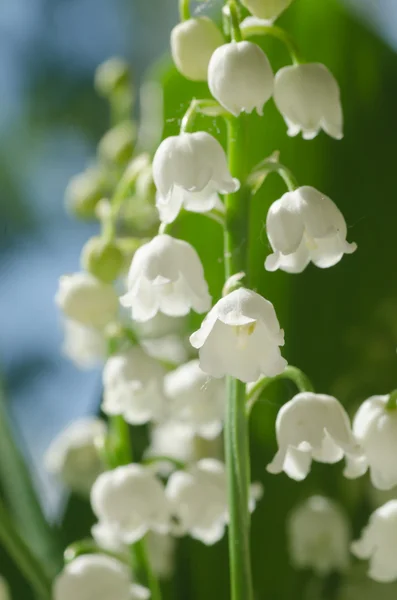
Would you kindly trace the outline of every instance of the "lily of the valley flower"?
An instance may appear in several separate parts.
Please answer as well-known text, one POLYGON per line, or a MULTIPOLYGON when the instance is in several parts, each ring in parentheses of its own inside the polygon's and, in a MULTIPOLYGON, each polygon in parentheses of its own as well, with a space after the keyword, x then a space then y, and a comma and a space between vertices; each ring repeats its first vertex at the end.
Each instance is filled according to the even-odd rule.
POLYGON ((198 360, 194 360, 179 367, 165 376, 164 383, 165 392, 168 399, 170 418, 174 421, 180 422, 190 427, 193 432, 205 438, 212 439, 219 435, 222 429, 225 409, 225 383, 221 380, 211 379, 201 370, 198 360))
POLYGON ((114 289, 111 285, 103 283, 88 273, 82 272, 62 276, 59 281, 59 287, 55 299, 56 303, 67 317, 88 327, 102 328, 115 319, 119 310, 118 299, 114 289))
POLYGON ((204 372, 217 378, 230 375, 247 383, 256 381, 260 375, 275 376, 283 371, 287 363, 281 356, 279 346, 284 345, 284 335, 280 327, 273 305, 257 293, 244 288, 239 288, 218 301, 205 318, 200 329, 191 335, 190 340, 193 347, 199 349, 200 367, 204 372))
MULTIPOLYGON (((177 522, 174 528, 174 534, 181 535, 188 533, 194 538, 199 540, 208 545, 214 544, 222 538, 228 521, 227 482, 224 464, 214 459, 203 459, 183 471, 177 471, 170 476, 166 489, 166 494, 171 506, 174 518, 177 522)), ((258 485, 252 484, 250 499, 250 511, 254 510, 256 501, 261 495, 261 490, 258 485)))
POLYGON ((64 339, 62 347, 63 354, 73 361, 74 364, 81 369, 87 369, 95 367, 103 361, 106 355, 106 340, 101 330, 87 327, 70 319, 65 319, 63 324, 64 334, 64 339))
POLYGON ((272 21, 278 17, 292 2, 292 0, 242 0, 242 4, 251 12, 253 16, 269 21, 272 21))
POLYGON ((273 74, 270 63, 262 49, 256 44, 246 41, 221 45, 212 55, 208 68, 208 85, 213 96, 223 107, 236 116, 243 112, 251 113, 255 108, 259 115, 263 115, 263 106, 273 94, 273 74))
POLYGON ((60 433, 52 442, 45 455, 45 464, 48 471, 57 476, 72 490, 83 495, 88 495, 92 485, 104 467, 97 449, 96 442, 104 438, 107 429, 104 421, 97 418, 86 418, 75 421, 60 433))
POLYGON ((208 286, 204 278, 204 271, 198 255, 194 248, 185 241, 175 239, 168 235, 164 234, 157 236, 137 250, 132 260, 127 283, 128 291, 120 299, 121 305, 131 308, 133 320, 142 322, 152 319, 159 311, 170 316, 184 316, 192 309, 199 313, 207 312, 211 305, 211 298, 208 292, 208 286))
POLYGON ((313 139, 322 128, 327 134, 336 139, 341 139, 343 135, 343 117, 338 83, 332 74, 322 63, 305 63, 282 68, 276 73, 274 85, 274 99, 277 107, 283 116, 288 128, 288 135, 295 136, 301 131, 304 139, 313 139))
POLYGON ((53 600, 93 600, 115 600, 147 600, 150 596, 149 590, 131 582, 130 571, 128 567, 117 560, 101 554, 87 554, 78 557, 70 563, 66 565, 55 581, 53 591, 53 600))
POLYGON ((165 407, 165 400, 163 392, 163 379, 165 371, 157 361, 150 357, 138 346, 134 346, 127 351, 116 354, 110 357, 105 366, 103 373, 104 396, 102 406, 103 411, 109 415, 122 415, 127 422, 136 425, 163 418, 165 407))
POLYGON ((93 511, 101 524, 113 530, 114 536, 124 543, 131 544, 139 540, 150 530, 165 534, 169 532, 170 517, 169 506, 165 495, 164 488, 161 482, 152 471, 138 464, 129 464, 101 474, 93 485, 91 492, 91 503, 93 511))
POLYGON ((370 517, 368 525, 363 531, 360 539, 352 543, 351 548, 354 555, 361 559, 369 560, 369 568, 368 575, 376 581, 383 582, 390 582, 397 579, 397 556, 395 550, 397 543, 397 500, 391 500, 376 510, 370 517))
POLYGON ((311 186, 304 186, 292 191, 288 192, 272 204, 268 212, 266 225, 268 237, 274 253, 267 257, 265 264, 266 270, 273 271, 279 269, 293 273, 302 272, 311 261, 320 268, 328 268, 339 262, 345 253, 349 254, 355 251, 357 247, 355 243, 346 242, 347 228, 344 217, 332 200, 311 186))
POLYGON ((218 193, 234 193, 239 187, 239 182, 231 176, 228 168, 226 155, 220 143, 212 136, 205 132, 184 133, 166 138, 159 146, 153 160, 153 178, 158 191, 157 206, 159 210, 161 220, 166 223, 173 222, 182 207, 193 212, 206 212, 216 208, 221 209, 222 205, 219 200, 218 193))
POLYGON ((180 73, 188 79, 196 81, 206 81, 207 77, 208 64, 212 54, 224 41, 223 35, 213 21, 205 16, 185 20, 174 27, 171 33, 171 50, 173 59, 176 66, 180 73))
POLYGON ((276 434, 278 445, 278 451, 273 460, 267 467, 268 473, 277 474, 283 471, 291 478, 299 481, 304 479, 310 471, 312 460, 324 463, 335 463, 341 460, 345 454, 360 455, 360 449, 351 431, 348 415, 336 398, 327 395, 304 392, 296 395, 280 409, 276 421, 276 434))
POLYGON ((397 485, 397 465, 396 461, 397 445, 397 411, 387 410, 386 406, 389 399, 389 395, 374 396, 366 400, 359 409, 353 421, 353 431, 363 450, 363 456, 348 458, 344 473, 346 477, 355 478, 364 474, 369 467, 372 484, 380 490, 390 490, 397 485))
POLYGON ((327 498, 320 496, 313 496, 293 510, 289 518, 288 525, 289 542, 291 558, 295 566, 300 569, 311 568, 320 576, 325 576, 334 571, 345 571, 349 565, 350 526, 346 515, 338 504, 327 498))

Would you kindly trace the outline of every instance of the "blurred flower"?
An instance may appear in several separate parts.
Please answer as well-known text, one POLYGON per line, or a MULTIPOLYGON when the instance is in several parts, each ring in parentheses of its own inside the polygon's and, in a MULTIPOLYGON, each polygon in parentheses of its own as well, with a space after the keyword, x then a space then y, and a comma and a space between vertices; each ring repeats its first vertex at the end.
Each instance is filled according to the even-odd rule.
POLYGON ((165 399, 163 393, 163 379, 165 371, 159 363, 150 357, 138 346, 134 346, 127 351, 113 355, 107 361, 103 373, 103 379, 104 391, 102 409, 107 415, 122 415, 127 422, 133 424, 141 424, 164 417, 165 399))
POLYGON ((267 20, 274 20, 291 4, 292 0, 241 0, 242 4, 256 17, 267 20))
POLYGON ((6 580, 5 581, 4 577, 0 576, 0 600, 11 600, 10 592, 9 587, 6 580))
POLYGON ((265 263, 265 268, 270 271, 274 271, 278 269, 293 273, 302 272, 311 261, 320 268, 328 268, 339 262, 345 253, 349 254, 355 251, 357 247, 355 243, 346 242, 347 228, 344 217, 332 200, 311 186, 304 186, 286 193, 271 205, 268 212, 266 225, 268 238, 275 253, 268 256, 265 263))
POLYGON ((109 99, 115 92, 117 93, 122 88, 131 84, 131 75, 129 65, 123 58, 117 57, 112 57, 97 67, 95 75, 95 86, 97 93, 109 99))
POLYGON ((288 128, 288 135, 295 136, 301 131, 304 139, 313 139, 322 128, 327 134, 336 139, 341 139, 343 135, 343 117, 338 83, 332 74, 322 63, 304 63, 285 67, 276 72, 274 86, 274 99, 277 107, 283 116, 288 128))
POLYGON ((44 458, 46 469, 51 473, 57 476, 72 490, 83 495, 88 495, 92 485, 104 468, 95 442, 104 438, 107 430, 105 422, 97 418, 85 418, 73 422, 60 433, 52 442, 46 453, 44 458))
POLYGON ((381 490, 390 490, 397 485, 397 465, 396 461, 397 445, 397 412, 392 410, 387 410, 386 406, 390 395, 383 396, 374 396, 366 400, 360 407, 353 421, 353 431, 363 450, 363 457, 349 457, 344 473, 346 477, 355 478, 363 475, 369 467, 372 485, 381 490))
POLYGON ((242 41, 222 45, 212 55, 208 69, 208 83, 211 93, 218 102, 236 117, 242 112, 251 113, 255 108, 259 115, 263 115, 263 106, 273 94, 273 73, 266 55, 258 45, 247 41, 242 41))
POLYGON ((166 138, 159 146, 153 160, 153 177, 159 195, 157 202, 161 220, 167 223, 174 221, 182 207, 193 212, 205 212, 222 207, 217 193, 228 193, 235 192, 239 187, 239 182, 231 176, 228 168, 226 155, 220 143, 212 136, 204 131, 193 133, 183 133, 179 135, 166 138))
POLYGON ((91 492, 91 502, 92 508, 100 523, 114 530, 114 534, 122 543, 131 544, 137 542, 150 530, 163 534, 168 533, 170 525, 170 515, 169 508, 162 483, 151 470, 138 464, 129 464, 101 474, 93 485, 91 492))
POLYGON ((102 332, 96 329, 87 327, 69 319, 64 319, 63 323, 64 337, 62 348, 63 354, 73 361, 76 366, 82 369, 87 369, 92 368, 104 361, 106 354, 106 341, 102 332))
POLYGON ((171 50, 173 59, 177 68, 181 74, 188 79, 196 81, 206 81, 207 77, 208 64, 211 56, 217 47, 224 43, 223 35, 213 21, 206 16, 186 20, 174 27, 171 33, 171 50))
POLYGON ((257 293, 244 288, 239 288, 219 300, 204 319, 200 329, 191 335, 190 340, 193 347, 199 349, 200 367, 206 373, 218 378, 229 375, 248 383, 257 380, 261 374, 269 376, 275 376, 283 371, 287 363, 281 356, 279 346, 284 345, 284 337, 283 332, 280 328, 273 305, 257 293))
POLYGON ((106 240, 102 237, 96 236, 89 239, 84 246, 82 250, 80 259, 82 268, 104 283, 111 283, 116 280, 121 273, 123 269, 125 261, 123 252, 117 242, 106 240))
POLYGON ((383 582, 390 582, 397 579, 397 556, 395 550, 397 546, 397 500, 391 500, 376 510, 370 517, 367 527, 362 531, 361 538, 351 544, 351 550, 355 556, 361 559, 369 560, 369 568, 368 575, 376 581, 383 582))
POLYGON ((278 451, 273 460, 267 467, 268 473, 277 474, 283 471, 290 477, 298 481, 303 480, 309 472, 313 460, 324 463, 335 463, 341 460, 345 454, 359 454, 360 450, 351 431, 347 413, 337 399, 327 395, 304 392, 296 395, 280 409, 276 421, 276 434, 278 445, 278 451))
POLYGON ((367 576, 365 570, 361 565, 355 565, 343 578, 338 594, 338 600, 394 600, 397 596, 397 584, 389 584, 387 585, 370 580, 367 576))
POLYGON ((288 521, 288 530, 291 559, 295 567, 300 569, 311 568, 320 576, 324 576, 334 571, 346 571, 349 565, 350 525, 346 515, 340 506, 328 498, 320 496, 312 496, 292 511, 288 521))
POLYGON ((119 311, 119 302, 115 291, 111 285, 105 284, 100 281, 88 273, 80 272, 69 275, 64 275, 60 277, 58 290, 55 297, 56 303, 67 317, 88 327, 100 328, 104 327, 116 318, 119 311))
POLYGON ((87 554, 78 557, 70 563, 66 565, 55 581, 53 590, 54 600, 93 600, 116 600, 147 600, 150 596, 149 590, 141 586, 131 583, 130 576, 130 569, 125 565, 114 559, 104 555, 96 554, 87 554))
POLYGON ((182 316, 187 314, 191 308, 200 313, 207 311, 211 305, 211 298, 208 292, 208 287, 204 277, 204 271, 198 255, 194 248, 186 242, 165 234, 157 236, 137 250, 132 261, 128 277, 128 289, 126 294, 120 298, 121 305, 132 308, 132 318, 137 321, 146 321, 152 318, 160 311, 170 316, 182 316))
MULTIPOLYGON (((208 546, 214 544, 223 537, 225 528, 228 521, 227 490, 227 482, 224 464, 214 459, 203 459, 183 471, 177 471, 170 476, 166 489, 166 495, 170 502, 174 518, 177 522, 174 531, 175 535, 183 535, 189 533, 192 537, 201 541, 208 546)), ((254 485, 251 490, 250 509, 254 510, 256 501, 260 496, 258 485, 254 485)))
POLYGON ((107 131, 99 142, 98 149, 99 157, 105 162, 114 163, 123 166, 129 161, 133 153, 136 139, 136 125, 131 121, 123 121, 107 131))
POLYGON ((98 167, 90 167, 85 171, 73 177, 68 184, 65 193, 65 203, 68 211, 79 218, 86 219, 91 219, 95 218, 95 210, 99 202, 106 194, 108 190, 105 176, 103 170, 98 167))
POLYGON ((205 438, 212 439, 218 436, 222 429, 225 410, 225 403, 226 393, 224 381, 211 379, 201 370, 198 360, 194 360, 180 366, 166 375, 164 381, 164 388, 169 404, 169 412, 171 420, 183 423, 191 428, 193 432, 205 438))

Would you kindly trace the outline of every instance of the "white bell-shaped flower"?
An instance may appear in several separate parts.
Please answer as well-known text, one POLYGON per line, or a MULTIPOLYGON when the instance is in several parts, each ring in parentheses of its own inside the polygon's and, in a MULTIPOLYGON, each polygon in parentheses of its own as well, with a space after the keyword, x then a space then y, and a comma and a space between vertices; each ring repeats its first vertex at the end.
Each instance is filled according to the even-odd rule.
POLYGON ((263 107, 273 94, 274 80, 272 69, 267 57, 261 48, 256 44, 246 41, 233 42, 220 46, 212 55, 208 68, 208 83, 211 93, 218 102, 236 117, 242 112, 251 113, 255 108, 259 115, 263 115, 263 107))
POLYGON ((128 567, 115 559, 101 554, 87 554, 78 557, 64 567, 63 571, 58 575, 54 583, 53 592, 53 600, 60 600, 99 600, 143 600, 147 600, 150 596, 149 590, 131 582, 130 571, 128 567))
POLYGON ((65 356, 72 360, 75 365, 81 369, 89 369, 94 367, 104 361, 106 354, 106 341, 102 332, 98 329, 90 328, 69 319, 65 319, 63 324, 64 336, 64 340, 62 346, 62 351, 65 356))
POLYGON ((235 377, 247 383, 256 381, 260 375, 275 376, 283 371, 287 363, 281 356, 279 346, 284 345, 284 334, 280 327, 273 305, 257 293, 244 288, 239 288, 219 300, 204 319, 200 329, 191 335, 190 340, 193 347, 199 349, 200 366, 203 371, 214 377, 218 378, 228 375, 235 377))
POLYGON ((261 19, 268 21, 272 21, 276 19, 292 2, 292 0, 241 0, 242 4, 249 10, 252 15, 261 19))
POLYGON ((117 317, 119 306, 118 298, 115 291, 111 285, 103 283, 88 273, 83 272, 80 272, 69 275, 65 275, 60 278, 59 283, 59 287, 55 299, 56 303, 67 317, 88 327, 103 328, 117 317))
MULTIPOLYGON (((173 533, 177 535, 183 535, 189 533, 192 537, 201 541, 208 546, 214 544, 222 538, 229 518, 227 498, 227 481, 224 463, 217 460, 206 458, 201 460, 184 471, 177 471, 170 476, 166 489, 166 494, 171 506, 172 513, 176 523, 173 533)), ((252 484, 250 492, 250 511, 254 510, 256 501, 260 498, 262 491, 258 484, 252 484)))
POLYGON ((165 398, 163 392, 163 378, 165 374, 165 370, 157 361, 150 357, 138 346, 134 346, 127 351, 118 353, 110 357, 106 363, 103 373, 103 379, 104 391, 102 409, 108 415, 122 415, 128 423, 136 425, 163 418, 165 407, 165 398))
POLYGON ((128 277, 128 292, 120 298, 121 305, 132 309, 132 318, 137 321, 146 321, 154 317, 159 311, 170 316, 182 316, 188 314, 191 308, 199 313, 207 312, 211 305, 211 297, 208 292, 208 286, 204 277, 204 271, 199 256, 193 247, 186 242, 165 234, 157 236, 137 250, 132 261, 128 277))
POLYGON ((291 478, 299 481, 304 479, 310 471, 311 464, 313 459, 322 463, 335 463, 341 460, 345 454, 359 454, 360 450, 351 430, 348 415, 336 398, 327 395, 308 392, 301 392, 280 408, 276 421, 276 434, 278 445, 278 451, 273 460, 267 467, 268 473, 277 474, 283 471, 291 478))
POLYGON ((301 273, 311 261, 320 268, 328 268, 338 263, 345 254, 349 254, 355 251, 357 247, 355 243, 346 242, 347 228, 344 217, 332 200, 311 186, 304 186, 286 193, 271 205, 268 212, 266 225, 268 237, 274 253, 266 258, 265 267, 269 272, 279 269, 292 273, 301 273))
POLYGON ((4 577, 0 576, 0 600, 11 600, 11 597, 8 584, 4 577))
POLYGON ((341 139, 343 135, 343 118, 339 86, 333 75, 322 63, 306 63, 284 67, 276 73, 274 83, 274 100, 288 127, 288 135, 295 136, 301 131, 304 139, 313 139, 322 128, 327 134, 336 139, 341 139))
POLYGON ((206 81, 209 61, 215 49, 224 43, 223 35, 213 21, 205 16, 194 18, 183 21, 174 27, 171 33, 171 50, 174 63, 181 74, 188 79, 196 81, 206 81))
POLYGON ((364 529, 359 540, 353 542, 351 546, 351 550, 355 556, 361 559, 369 560, 369 569, 368 574, 370 578, 380 582, 390 582, 397 579, 397 556, 396 552, 397 542, 397 500, 391 500, 376 510, 370 517, 368 525, 364 529))
POLYGON ((223 209, 217 193, 233 193, 239 189, 239 181, 233 178, 228 169, 226 155, 220 143, 211 135, 205 132, 184 133, 166 138, 160 145, 155 154, 153 161, 153 178, 158 191, 157 204, 161 220, 166 223, 170 223, 175 219, 182 207, 193 212, 207 212, 214 208, 223 209))
POLYGON ((372 484, 380 490, 390 490, 397 485, 397 464, 396 460, 397 446, 397 411, 385 409, 390 395, 374 396, 366 400, 360 407, 353 421, 353 432, 361 446, 364 454, 360 457, 349 457, 344 473, 346 477, 355 478, 364 474, 369 467, 372 484))
POLYGON ((93 485, 91 492, 91 504, 94 512, 100 522, 115 530, 115 534, 123 543, 132 544, 139 540, 150 530, 165 534, 169 531, 170 517, 169 507, 161 481, 157 478, 153 471, 138 464, 129 464, 101 474, 93 485))
POLYGON ((45 465, 47 470, 61 479, 71 490, 84 495, 88 495, 92 485, 104 467, 97 448, 96 442, 103 440, 106 434, 107 428, 105 422, 97 418, 83 418, 72 423, 61 432, 52 442, 45 455, 45 465))
POLYGON ((225 410, 225 385, 222 380, 209 378, 201 369, 199 365, 199 360, 193 360, 168 373, 164 380, 164 388, 169 404, 170 419, 188 425, 193 432, 205 438, 212 439, 219 435, 222 429, 225 410))
POLYGON ((350 525, 346 515, 340 506, 331 500, 321 496, 312 496, 292 511, 289 517, 288 526, 289 545, 292 562, 296 568, 302 569, 310 568, 320 576, 325 576, 334 571, 345 571, 349 565, 350 525))

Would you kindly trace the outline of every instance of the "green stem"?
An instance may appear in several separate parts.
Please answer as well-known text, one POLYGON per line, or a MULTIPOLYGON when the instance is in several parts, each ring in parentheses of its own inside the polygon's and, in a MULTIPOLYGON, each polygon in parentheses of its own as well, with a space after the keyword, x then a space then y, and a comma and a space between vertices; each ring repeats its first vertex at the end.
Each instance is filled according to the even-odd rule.
POLYGON ((162 596, 158 579, 152 568, 149 558, 147 548, 147 543, 145 539, 142 539, 133 546, 133 558, 136 564, 138 572, 140 572, 140 580, 150 589, 151 595, 151 600, 161 600, 162 596))
POLYGON ((246 396, 247 404, 247 414, 251 411, 253 405, 264 389, 275 382, 280 380, 287 379, 293 382, 300 392, 314 392, 314 388, 309 378, 299 368, 292 366, 287 366, 285 370, 280 374, 274 377, 262 377, 252 386, 246 396))
MULTIPOLYGON (((228 497, 230 517, 229 528, 229 545, 231 592, 231 600, 253 600, 253 593, 250 554, 248 497, 250 477, 248 425, 245 412, 245 384, 237 379, 227 377, 227 404, 225 426, 225 450, 228 481, 228 497)), ((245 184, 247 170, 245 161, 246 147, 245 116, 238 118, 231 117, 228 121, 228 146, 229 168, 233 176, 240 180, 241 186, 238 192, 226 196, 225 255, 225 273, 226 279, 239 272, 248 272, 247 257, 249 214, 249 203, 246 198, 248 190, 245 184)))
POLYGON ((129 561, 126 557, 121 554, 104 549, 100 547, 91 539, 84 539, 70 545, 65 549, 64 554, 64 560, 66 564, 70 563, 74 560, 79 556, 87 554, 105 554, 110 557, 114 558, 129 565, 129 561))
POLYGON ((193 129, 196 116, 200 113, 205 115, 214 117, 219 116, 228 116, 229 114, 218 102, 212 99, 197 99, 193 98, 181 121, 180 133, 185 133, 189 132, 193 129))
POLYGON ((267 158, 254 168, 249 177, 249 181, 251 182, 256 193, 261 186, 266 176, 270 173, 275 172, 283 179, 289 191, 293 191, 297 189, 299 185, 297 180, 290 169, 281 163, 267 158))
POLYGON ((389 396, 389 399, 386 405, 386 409, 391 411, 396 410, 397 406, 397 390, 395 390, 391 392, 389 396))
POLYGON ((236 0, 228 0, 227 4, 225 7, 225 11, 228 15, 230 20, 230 29, 231 37, 234 42, 238 42, 242 41, 242 33, 240 29, 240 23, 238 6, 236 0))
POLYGON ((151 464, 155 464, 161 462, 167 462, 174 466, 176 469, 180 470, 184 470, 186 466, 185 463, 174 458, 173 457, 156 455, 157 456, 153 456, 147 457, 141 462, 144 464, 150 465, 151 464))
POLYGON ((265 25, 253 24, 241 27, 241 32, 244 39, 254 36, 263 36, 267 35, 275 38, 281 41, 287 48, 294 64, 299 64, 305 62, 294 40, 286 31, 279 27, 274 25, 265 25))
POLYGON ((179 0, 179 10, 180 20, 183 21, 189 20, 191 18, 190 9, 190 0, 179 0))
POLYGON ((14 561, 28 582, 31 584, 32 588, 41 600, 51 600, 51 592, 52 586, 51 581, 44 570, 41 564, 33 554, 18 532, 3 503, 0 500, 0 541, 9 555, 14 561))

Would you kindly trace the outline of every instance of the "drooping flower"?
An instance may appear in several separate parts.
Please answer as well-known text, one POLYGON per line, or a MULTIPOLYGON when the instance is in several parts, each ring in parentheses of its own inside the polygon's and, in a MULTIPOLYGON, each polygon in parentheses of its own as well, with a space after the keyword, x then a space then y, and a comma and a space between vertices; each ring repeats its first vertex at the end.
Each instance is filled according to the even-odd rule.
POLYGON ((255 108, 259 115, 263 115, 263 106, 273 94, 273 74, 270 63, 262 49, 256 44, 246 41, 233 42, 220 46, 212 55, 208 68, 208 83, 211 93, 218 102, 236 117, 242 112, 251 113, 255 108))
POLYGON ((83 418, 72 423, 62 431, 52 442, 45 455, 45 466, 49 472, 59 477, 71 490, 84 495, 88 495, 92 485, 104 468, 95 442, 101 440, 106 434, 106 425, 103 420, 96 418, 83 418))
MULTIPOLYGON (((174 519, 177 523, 174 528, 174 534, 181 535, 188 533, 194 538, 199 540, 208 545, 214 544, 223 537, 225 528, 229 518, 227 499, 227 482, 224 464, 214 459, 203 459, 183 471, 177 471, 170 476, 166 489, 166 494, 171 506, 174 519)), ((261 488, 254 483, 251 488, 250 511, 254 510, 256 501, 261 495, 261 488)))
POLYGON ((219 435, 222 429, 225 409, 225 385, 223 381, 211 379, 201 370, 198 360, 193 360, 168 373, 164 380, 164 388, 169 404, 170 419, 188 425, 193 432, 205 438, 212 439, 219 435))
POLYGON ((358 457, 351 457, 347 459, 347 465, 344 473, 346 477, 355 478, 364 474, 369 467, 372 484, 380 490, 390 490, 397 485, 397 466, 396 462, 397 444, 397 415, 396 411, 385 409, 390 395, 374 396, 366 400, 360 407, 353 421, 353 432, 361 446, 363 450, 363 455, 358 457))
POLYGON ((200 366, 203 371, 214 377, 218 378, 230 375, 248 383, 257 380, 260 375, 275 376, 283 371, 287 363, 281 356, 279 346, 284 345, 284 335, 279 325, 273 305, 257 293, 244 288, 239 288, 218 301, 205 318, 200 329, 191 335, 190 340, 193 347, 199 349, 200 366))
POLYGON ((102 328, 115 319, 119 310, 118 298, 115 291, 111 285, 103 283, 88 273, 82 272, 62 276, 59 281, 59 287, 55 299, 56 303, 67 317, 88 327, 98 328, 102 328))
POLYGON ((274 100, 288 127, 288 135, 295 136, 301 131, 304 139, 313 139, 322 128, 327 134, 336 139, 341 139, 343 135, 343 117, 338 83, 332 74, 322 63, 306 63, 284 67, 276 73, 274 83, 274 100))
POLYGON ((115 600, 147 600, 150 596, 149 590, 131 582, 130 571, 128 567, 115 559, 101 554, 87 554, 78 557, 64 567, 63 571, 56 578, 53 589, 54 600, 93 600, 115 600))
POLYGON ((313 459, 322 463, 335 463, 341 460, 345 454, 360 455, 360 449, 351 431, 348 415, 336 398, 327 395, 308 392, 303 392, 296 395, 280 409, 276 421, 276 434, 278 445, 278 450, 273 460, 267 467, 268 473, 277 474, 283 471, 291 478, 299 481, 304 479, 310 471, 311 464, 313 459))
POLYGON ((168 235, 164 234, 157 236, 137 250, 132 261, 128 277, 128 292, 120 298, 121 305, 132 308, 132 318, 137 321, 146 321, 154 317, 159 311, 170 316, 184 316, 192 309, 199 313, 205 312, 211 307, 211 298, 208 292, 208 286, 204 278, 204 271, 198 255, 194 248, 185 241, 175 239, 168 235))
POLYGON ((163 418, 165 407, 165 400, 163 392, 163 379, 165 372, 164 368, 155 360, 150 357, 138 346, 134 346, 127 351, 118 353, 110 357, 106 363, 103 373, 104 394, 102 408, 107 415, 122 415, 127 422, 136 425, 163 418))
POLYGON ((301 569, 310 568, 320 576, 325 576, 334 571, 345 571, 349 565, 350 526, 346 515, 340 506, 328 498, 320 496, 312 496, 293 510, 289 517, 288 524, 289 545, 291 558, 295 567, 301 569))
POLYGON ((138 464, 129 464, 101 474, 93 485, 91 492, 91 502, 92 508, 100 523, 114 530, 114 535, 123 543, 132 544, 139 540, 150 530, 165 534, 169 532, 170 518, 169 506, 165 494, 164 488, 161 482, 151 470, 138 464))
POLYGON ((368 574, 370 578, 380 582, 390 582, 397 579, 397 556, 395 550, 397 543, 397 500, 391 500, 373 512, 370 517, 368 525, 364 529, 359 540, 353 542, 351 546, 351 550, 355 556, 361 559, 369 560, 369 569, 368 574))
POLYGON ((157 206, 159 210, 161 220, 166 223, 171 223, 176 218, 182 206, 187 210, 195 212, 206 212, 216 208, 220 210, 223 206, 218 197, 218 193, 234 193, 239 187, 239 181, 233 178, 228 169, 226 155, 220 143, 212 136, 204 131, 193 133, 184 133, 166 138, 159 146, 153 160, 153 178, 158 191, 157 206))
POLYGON ((99 329, 90 328, 69 319, 65 319, 63 323, 64 337, 62 348, 62 353, 75 363, 74 364, 81 369, 87 369, 92 368, 104 361, 106 354, 106 342, 103 333, 99 329))
POLYGON ((224 43, 223 35, 213 21, 205 16, 185 20, 174 27, 171 33, 171 50, 174 63, 181 74, 188 79, 196 81, 206 81, 207 77, 208 63, 215 49, 224 43))
POLYGON ((256 17, 269 21, 273 21, 275 19, 291 4, 292 0, 242 0, 242 4, 256 17))
POLYGON ((320 268, 328 268, 339 262, 344 254, 349 254, 355 251, 357 247, 355 243, 346 242, 347 228, 344 217, 332 200, 311 186, 304 186, 292 191, 288 192, 272 204, 268 212, 266 225, 268 238, 275 253, 268 256, 265 263, 265 268, 271 272, 279 269, 292 273, 302 272, 311 261, 320 268))

